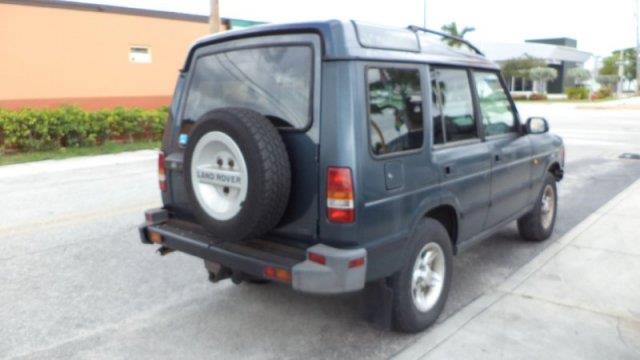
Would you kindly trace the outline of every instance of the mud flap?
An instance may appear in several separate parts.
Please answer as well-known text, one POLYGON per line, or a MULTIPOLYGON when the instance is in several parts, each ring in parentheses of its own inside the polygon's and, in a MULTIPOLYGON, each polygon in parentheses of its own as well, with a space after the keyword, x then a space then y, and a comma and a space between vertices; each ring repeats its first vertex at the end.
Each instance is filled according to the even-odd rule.
POLYGON ((374 282, 367 283, 364 290, 361 293, 361 298, 360 305, 363 316, 366 321, 383 330, 391 330, 392 324, 393 289, 388 284, 386 279, 381 279, 374 282))

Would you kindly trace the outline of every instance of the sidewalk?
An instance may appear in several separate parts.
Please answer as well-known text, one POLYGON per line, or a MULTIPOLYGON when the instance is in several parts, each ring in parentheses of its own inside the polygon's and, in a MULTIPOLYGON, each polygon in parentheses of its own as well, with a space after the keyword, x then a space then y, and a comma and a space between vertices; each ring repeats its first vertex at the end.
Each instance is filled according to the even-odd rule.
POLYGON ((397 355, 396 359, 640 359, 640 179, 609 202, 511 276, 498 288, 480 297, 451 317, 431 328, 414 344, 397 355))
POLYGON ((584 103, 577 106, 578 109, 586 109, 609 110, 640 110, 640 96, 633 96, 625 98, 609 100, 600 102, 584 103))

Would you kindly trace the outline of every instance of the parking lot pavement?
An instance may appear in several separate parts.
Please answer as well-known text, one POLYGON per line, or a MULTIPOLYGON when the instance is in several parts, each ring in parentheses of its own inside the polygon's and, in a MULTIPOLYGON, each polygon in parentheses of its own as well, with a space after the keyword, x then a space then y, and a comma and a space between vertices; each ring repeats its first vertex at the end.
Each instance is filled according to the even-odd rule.
POLYGON ((640 250, 640 235, 637 228, 640 223, 640 181, 638 181, 572 230, 507 279, 498 287, 486 293, 445 322, 433 328, 415 343, 396 356, 396 359, 493 359, 498 358, 541 359, 640 359, 640 250))
MULTIPOLYGON (((160 205, 154 152, 131 153, 0 167, 0 358, 301 358, 388 358, 421 339, 423 334, 407 335, 381 330, 361 319, 358 294, 333 297, 308 296, 274 284, 260 286, 245 284, 237 286, 225 281, 214 285, 208 282, 201 260, 177 252, 161 258, 153 246, 140 244, 137 232, 144 210, 160 205)), ((567 146, 566 176, 559 186, 559 208, 555 233, 549 241, 537 243, 522 242, 513 225, 455 258, 452 289, 444 312, 434 330, 460 321, 459 315, 475 309, 479 304, 474 301, 492 293, 539 254, 640 177, 640 161, 618 158, 624 152, 640 152, 640 111, 578 110, 566 104, 527 104, 518 107, 524 116, 541 115, 549 119, 552 131, 563 135, 567 146)), ((597 248, 600 237, 608 237, 608 230, 593 226, 588 232, 594 235, 582 245, 597 248)), ((587 317, 579 309, 566 314, 575 324, 587 317)), ((634 246, 634 237, 617 236, 621 248, 634 246)), ((616 335, 603 326, 600 333, 616 347, 616 335)), ((573 301, 586 301, 590 293, 574 293, 573 301)), ((557 291, 547 282, 536 286, 545 291, 557 291)), ((580 253, 586 263, 594 253, 587 249, 580 253)), ((530 302, 540 301, 523 292, 517 296, 530 302)), ((510 321, 524 315, 514 311, 505 315, 510 321)), ((628 264, 625 270, 637 278, 640 273, 628 264)), ((493 326, 494 336, 499 336, 500 326, 493 326)), ((620 328, 624 335, 627 323, 621 322, 620 328)), ((534 347, 544 344, 531 338, 534 347)), ((520 321, 518 326, 529 326, 520 321)))

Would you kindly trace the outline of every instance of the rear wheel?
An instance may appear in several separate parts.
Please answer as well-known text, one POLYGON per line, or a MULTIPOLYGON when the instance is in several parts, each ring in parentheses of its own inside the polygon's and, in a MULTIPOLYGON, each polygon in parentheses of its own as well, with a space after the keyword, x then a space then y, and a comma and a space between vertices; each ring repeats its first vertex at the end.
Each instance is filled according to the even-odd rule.
POLYGON ((394 294, 393 309, 393 322, 396 329, 405 332, 417 332, 426 328, 435 322, 442 311, 447 298, 451 283, 453 255, 452 246, 448 233, 441 223, 433 219, 426 218, 416 227, 410 241, 411 254, 408 261, 401 270, 392 280, 392 285, 394 294))
POLYGON ((552 233, 554 228, 557 210, 557 192, 556 181, 554 177, 551 173, 546 173, 545 180, 543 186, 539 194, 535 205, 532 211, 518 219, 518 229, 520 234, 524 239, 532 241, 543 241, 549 238, 552 233))

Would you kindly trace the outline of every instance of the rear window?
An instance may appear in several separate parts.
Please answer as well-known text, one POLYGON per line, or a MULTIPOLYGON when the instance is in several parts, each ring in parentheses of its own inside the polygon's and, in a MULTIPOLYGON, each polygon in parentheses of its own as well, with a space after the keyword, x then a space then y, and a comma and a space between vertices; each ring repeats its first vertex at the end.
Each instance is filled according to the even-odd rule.
POLYGON ((311 46, 299 45, 301 46, 276 46, 242 49, 206 55, 197 59, 185 104, 184 119, 196 121, 208 111, 223 107, 240 107, 252 109, 270 118, 276 126, 301 129, 307 127, 310 122, 313 57, 311 46))

